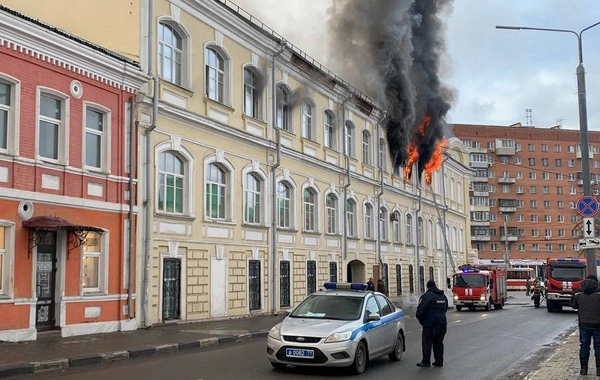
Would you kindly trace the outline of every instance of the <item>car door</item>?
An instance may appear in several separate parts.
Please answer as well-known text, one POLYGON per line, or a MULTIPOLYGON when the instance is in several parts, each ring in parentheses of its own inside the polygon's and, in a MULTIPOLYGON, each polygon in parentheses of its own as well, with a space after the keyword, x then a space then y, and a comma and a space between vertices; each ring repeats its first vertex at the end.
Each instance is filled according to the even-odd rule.
MULTIPOLYGON (((383 338, 383 346, 389 350, 393 348, 396 340, 397 332, 396 325, 397 327, 397 321, 390 321, 386 323, 383 323, 382 329, 384 333, 383 338)), ((382 319, 389 315, 393 313, 394 309, 388 300, 384 296, 380 295, 376 295, 376 298, 380 307, 380 314, 382 319)))
POLYGON ((385 338, 385 332, 381 320, 373 321, 368 321, 368 316, 371 314, 376 314, 381 315, 381 310, 375 296, 369 295, 365 304, 364 322, 367 326, 365 334, 368 341, 370 356, 376 356, 386 349, 385 338))

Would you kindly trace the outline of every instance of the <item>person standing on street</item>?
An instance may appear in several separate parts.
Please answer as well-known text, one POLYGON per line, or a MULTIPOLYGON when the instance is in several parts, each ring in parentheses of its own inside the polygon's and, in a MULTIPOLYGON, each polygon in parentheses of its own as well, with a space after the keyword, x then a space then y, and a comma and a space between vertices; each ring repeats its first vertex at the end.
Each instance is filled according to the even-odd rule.
POLYGON ((439 367, 443 367, 444 344, 443 343, 445 335, 447 331, 447 320, 446 315, 448 307, 448 300, 443 291, 437 288, 436 284, 433 280, 427 281, 427 291, 420 297, 418 307, 416 313, 416 317, 423 328, 422 335, 422 361, 416 364, 420 367, 431 367, 431 353, 433 348, 434 361, 433 366, 439 367))
POLYGON ((377 291, 388 296, 387 289, 385 284, 384 279, 380 278, 377 283, 377 291))
POLYGON ((579 288, 575 290, 571 299, 570 306, 578 311, 580 349, 579 354, 581 368, 580 375, 587 375, 590 352, 590 346, 592 337, 596 363, 596 370, 597 376, 600 376, 600 290, 598 282, 598 278, 594 275, 588 275, 586 279, 582 281, 579 288))
POLYGON ((528 277, 526 280, 526 296, 529 296, 531 288, 530 278, 528 277))
POLYGON ((375 287, 373 277, 370 277, 366 284, 367 286, 367 290, 370 291, 375 291, 375 287))

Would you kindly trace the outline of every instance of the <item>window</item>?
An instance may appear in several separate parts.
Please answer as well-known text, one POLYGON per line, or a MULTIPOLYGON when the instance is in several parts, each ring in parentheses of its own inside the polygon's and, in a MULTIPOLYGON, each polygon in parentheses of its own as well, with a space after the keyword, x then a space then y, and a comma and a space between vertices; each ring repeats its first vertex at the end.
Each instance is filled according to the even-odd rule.
POLYGON ((304 230, 307 231, 312 232, 316 231, 316 192, 312 189, 308 188, 303 191, 304 220, 304 230))
POLYGON ((561 146, 559 145, 555 145, 554 148, 555 148, 554 151, 557 152, 561 152, 561 146))
POLYGON ((244 112, 246 115, 256 119, 260 119, 260 108, 261 87, 260 78, 253 69, 249 68, 244 68, 244 112))
POLYGON ((328 194, 326 197, 326 207, 327 229, 327 233, 331 234, 335 234, 337 231, 337 214, 338 216, 337 199, 334 194, 328 194))
POLYGON ((371 135, 369 131, 365 130, 363 130, 362 135, 362 157, 363 163, 370 165, 371 165, 371 135))
POLYGON ((10 229, 5 226, 0 226, 0 294, 7 294, 8 280, 7 282, 9 276, 6 270, 8 268, 10 268, 7 257, 8 243, 8 234, 10 229))
POLYGON ((182 85, 182 64, 183 42, 181 35, 169 25, 160 22, 158 30, 159 36, 159 50, 158 69, 160 77, 167 81, 178 85, 182 85))
POLYGON ((394 220, 392 223, 393 242, 396 243, 401 243, 401 229, 400 220, 394 220))
POLYGON ((548 152, 548 145, 546 144, 542 144, 541 147, 542 152, 548 152))
POLYGON ((400 296, 402 295, 402 268, 400 264, 396 264, 396 283, 397 295, 400 296))
POLYGON ((278 227, 285 228, 292 228, 291 219, 291 203, 292 195, 291 186, 285 182, 280 182, 278 186, 278 227))
POLYGON ((372 231, 373 225, 372 227, 373 219, 373 209, 372 205, 366 203, 365 208, 364 223, 365 233, 365 238, 370 239, 374 238, 373 237, 372 231))
POLYGON ((308 260, 307 263, 306 277, 307 281, 307 295, 309 295, 317 291, 317 287, 316 283, 317 279, 317 268, 316 261, 312 260, 308 260))
POLYGON ((97 292, 101 291, 102 285, 101 277, 102 273, 101 266, 103 265, 102 260, 103 245, 102 236, 99 232, 88 232, 83 246, 82 265, 82 286, 83 292, 97 292))
POLYGON ((58 161, 59 159, 59 149, 61 137, 64 133, 63 119, 64 115, 63 104, 63 100, 48 94, 40 94, 39 117, 38 146, 38 153, 40 157, 58 161))
POLYGON ((250 173, 245 176, 245 183, 244 188, 245 192, 244 197, 244 222, 252 224, 261 224, 261 195, 262 181, 255 173, 250 173))
POLYGON ((313 108, 310 103, 304 102, 302 105, 302 137, 310 140, 314 140, 313 123, 313 118, 312 111, 313 113, 313 108))
POLYGON ((290 298, 291 300, 290 293, 291 284, 290 273, 290 261, 280 261, 280 307, 288 307, 291 305, 290 298))
POLYGON ((424 229, 423 220, 420 216, 418 219, 417 228, 417 235, 419 240, 419 244, 420 246, 424 246, 426 245, 424 239, 424 229))
POLYGON ((347 236, 356 236, 356 203, 353 199, 348 199, 346 203, 347 230, 347 236))
POLYGON ((531 166, 535 166, 535 158, 529 158, 528 161, 529 165, 531 166))
POLYGON ((332 149, 337 149, 336 142, 336 134, 335 119, 333 113, 330 111, 325 111, 323 116, 324 120, 324 138, 326 147, 332 149))
POLYGON ((183 213, 184 207, 184 162, 172 152, 161 152, 158 158, 158 212, 163 212, 168 213, 179 214, 183 213))
POLYGON ((329 280, 331 282, 337 283, 338 281, 338 269, 337 262, 330 262, 329 265, 329 269, 330 273, 329 280))
POLYGON ((412 215, 408 214, 406 216, 406 244, 414 244, 413 242, 412 229, 412 215))
POLYGON ((101 169, 103 165, 104 159, 103 154, 105 150, 105 145, 108 139, 104 137, 105 135, 107 118, 105 113, 90 108, 86 108, 85 125, 85 166, 93 168, 101 169))
POLYGON ((0 82, 0 151, 7 151, 10 147, 9 141, 11 136, 11 128, 14 124, 12 119, 14 118, 13 113, 14 102, 13 87, 9 84, 4 82, 0 82))
POLYGON ((276 104, 276 113, 277 127, 289 132, 291 132, 290 107, 289 100, 289 96, 290 92, 286 87, 282 85, 277 85, 276 104))
POLYGON ((346 154, 351 157, 355 159, 354 143, 354 139, 355 129, 354 125, 350 122, 346 122, 345 127, 345 146, 346 154))
POLYGON ((205 214, 210 218, 218 220, 224 220, 226 217, 226 199, 227 195, 226 192, 227 174, 221 167, 216 164, 209 164, 206 170, 206 191, 205 198, 206 196, 205 214))
POLYGON ((414 268, 412 264, 410 264, 409 267, 409 291, 412 295, 414 292, 414 268))
POLYGON ((224 89, 225 67, 225 61, 217 51, 211 48, 207 48, 205 53, 206 83, 206 95, 212 100, 222 103, 224 103, 224 89))
POLYGON ((388 222, 387 224, 388 214, 387 209, 381 206, 379 216, 380 236, 380 240, 382 241, 386 241, 389 239, 388 234, 388 222))
POLYGON ((387 163, 385 151, 385 141, 382 137, 379 142, 379 162, 383 171, 387 170, 387 163))
POLYGON ((561 167, 562 165, 562 160, 560 159, 555 159, 555 166, 557 167, 561 167))

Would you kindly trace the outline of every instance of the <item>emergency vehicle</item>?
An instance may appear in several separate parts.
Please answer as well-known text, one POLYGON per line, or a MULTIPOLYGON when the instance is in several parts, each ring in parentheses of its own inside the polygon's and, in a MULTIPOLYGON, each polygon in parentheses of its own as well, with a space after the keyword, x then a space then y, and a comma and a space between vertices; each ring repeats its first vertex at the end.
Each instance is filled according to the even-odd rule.
POLYGON ((546 294, 547 308, 548 312, 557 312, 561 311, 563 306, 569 306, 573 291, 579 287, 582 280, 585 279, 587 271, 586 259, 572 258, 548 258, 546 268, 546 294))
POLYGON ((488 312, 492 306, 497 310, 502 309, 507 299, 507 291, 506 272, 502 269, 494 269, 487 267, 466 265, 461 267, 459 271, 453 274, 452 286, 448 278, 448 288, 452 288, 454 304, 457 311, 461 311, 463 307, 467 307, 471 310, 478 308, 483 308, 488 312))

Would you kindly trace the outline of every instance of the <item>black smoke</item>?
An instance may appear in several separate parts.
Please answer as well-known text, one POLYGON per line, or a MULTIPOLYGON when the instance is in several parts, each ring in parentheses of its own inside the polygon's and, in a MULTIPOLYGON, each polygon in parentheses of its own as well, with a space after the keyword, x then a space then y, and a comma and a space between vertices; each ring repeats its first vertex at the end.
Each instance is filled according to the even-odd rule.
POLYGON ((407 150, 412 140, 418 150, 420 174, 431 157, 437 144, 443 139, 445 118, 453 98, 453 91, 443 85, 440 80, 441 63, 445 53, 444 28, 443 20, 451 9, 453 0, 333 0, 333 4, 329 10, 329 23, 331 60, 337 69, 360 89, 365 89, 377 102, 385 105, 387 112, 386 126, 388 143, 394 166, 404 166, 408 158, 407 150), (419 127, 427 114, 431 117, 430 125, 422 136, 418 133, 419 127))

